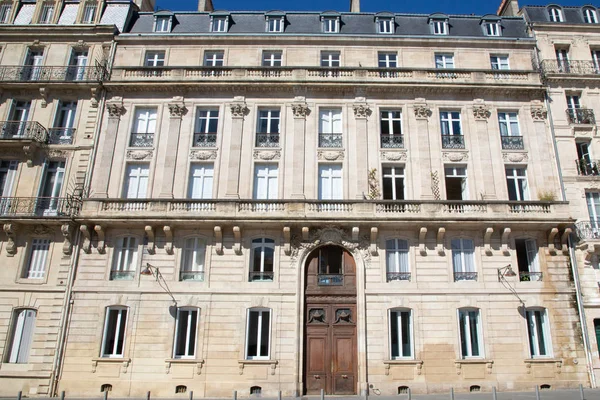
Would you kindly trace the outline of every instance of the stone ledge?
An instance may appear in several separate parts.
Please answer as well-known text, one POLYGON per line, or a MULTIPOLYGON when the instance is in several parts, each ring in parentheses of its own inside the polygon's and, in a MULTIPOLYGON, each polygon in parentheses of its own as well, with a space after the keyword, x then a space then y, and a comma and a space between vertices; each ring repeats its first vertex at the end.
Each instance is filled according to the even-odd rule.
POLYGON ((104 364, 121 364, 123 373, 127 373, 127 369, 131 362, 131 358, 116 358, 102 357, 97 358, 92 358, 92 373, 95 373, 99 363, 104 364))
POLYGON ((171 367, 174 364, 192 364, 196 366, 196 374, 200 376, 202 368, 205 361, 200 359, 184 358, 176 358, 174 359, 166 359, 165 362, 165 366, 166 370, 165 373, 168 374, 170 373, 171 367))
POLYGON ((527 374, 531 374, 532 365, 536 364, 540 365, 541 364, 555 364, 556 368, 556 374, 560 374, 562 369, 563 361, 562 359, 552 358, 533 358, 529 359, 525 359, 524 361, 527 370, 527 374))
POLYGON ((414 365, 416 374, 421 376, 422 372, 423 360, 407 359, 399 359, 397 360, 384 360, 383 362, 385 366, 385 375, 389 375, 390 370, 391 366, 414 365))
POLYGON ((457 375, 461 375, 462 371, 462 365, 474 365, 485 364, 486 368, 488 374, 491 374, 494 361, 492 360, 480 358, 481 359, 475 358, 471 358, 467 359, 463 359, 455 360, 455 366, 457 375))
POLYGON ((244 370, 245 366, 260 365, 269 365, 271 370, 270 374, 275 376, 275 370, 278 363, 278 361, 276 360, 240 360, 238 361, 239 365, 239 374, 242 375, 244 370))

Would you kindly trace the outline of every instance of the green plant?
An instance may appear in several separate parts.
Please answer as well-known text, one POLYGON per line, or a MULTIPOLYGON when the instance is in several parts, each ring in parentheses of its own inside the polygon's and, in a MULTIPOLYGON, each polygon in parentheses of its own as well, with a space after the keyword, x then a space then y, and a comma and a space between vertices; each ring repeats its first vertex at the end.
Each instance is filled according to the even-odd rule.
POLYGON ((556 195, 553 191, 549 190, 543 190, 539 192, 538 193, 538 197, 540 201, 555 201, 556 199, 556 195))

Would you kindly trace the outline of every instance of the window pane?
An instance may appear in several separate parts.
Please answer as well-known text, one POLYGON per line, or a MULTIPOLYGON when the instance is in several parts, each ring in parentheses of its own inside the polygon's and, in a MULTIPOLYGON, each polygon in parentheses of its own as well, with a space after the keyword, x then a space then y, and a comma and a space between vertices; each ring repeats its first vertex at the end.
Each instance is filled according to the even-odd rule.
POLYGON ((269 339, 270 329, 269 331, 270 323, 270 311, 262 311, 261 335, 261 339, 260 356, 263 357, 268 357, 269 353, 269 339))
POLYGON ((258 355, 257 349, 258 343, 257 343, 259 331, 258 333, 258 326, 259 312, 255 311, 251 311, 249 314, 248 337, 248 341, 247 354, 249 358, 254 357, 258 355))
POLYGON ((402 353, 403 357, 412 357, 411 351, 411 347, 410 316, 410 312, 401 312, 402 338, 402 353))
POLYGON ((400 357, 399 337, 398 316, 399 312, 390 312, 390 335, 391 355, 392 359, 395 358, 400 357))

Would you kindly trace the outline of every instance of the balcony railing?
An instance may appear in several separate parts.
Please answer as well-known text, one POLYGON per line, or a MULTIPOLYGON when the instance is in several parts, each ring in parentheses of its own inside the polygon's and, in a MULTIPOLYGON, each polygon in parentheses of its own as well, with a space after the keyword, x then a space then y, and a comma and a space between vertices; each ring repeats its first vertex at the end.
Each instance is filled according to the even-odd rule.
POLYGON ((566 110, 567 116, 570 124, 588 124, 592 125, 596 124, 595 119, 594 111, 591 109, 586 109, 582 108, 572 109, 571 108, 566 110))
POLYGON ((502 145, 502 149, 507 150, 523 150, 524 148, 523 136, 502 136, 501 139, 502 145))
POLYGON ((465 144, 464 135, 442 135, 442 147, 445 149, 465 149, 465 144))
POLYGON ((35 121, 0 121, 0 140, 31 140, 42 143, 46 143, 48 139, 48 132, 41 124, 35 121))
POLYGON ((132 147, 153 147, 154 141, 154 133, 131 133, 130 141, 129 146, 132 147))
POLYGON ((324 148, 342 148, 342 133, 319 133, 319 147, 324 148))
POLYGON ((454 281, 477 281, 478 276, 478 272, 464 272, 454 271, 454 281))
POLYGON ((65 218, 77 216, 81 207, 80 202, 71 198, 47 197, 34 197, 30 198, 24 197, 2 197, 0 200, 0 216, 44 217, 60 217, 65 218))
POLYGON ((575 232, 579 240, 600 240, 600 221, 595 221, 580 221, 575 224, 575 232))
POLYGON ((520 281, 522 282, 535 281, 542 281, 543 275, 543 273, 541 272, 521 271, 523 272, 519 272, 520 281))
POLYGON ((550 60, 543 60, 541 64, 542 70, 546 74, 566 74, 585 75, 600 74, 600 67, 592 61, 582 60, 558 60, 552 59, 550 60))
POLYGON ((249 282, 266 281, 273 281, 274 277, 274 272, 250 272, 249 275, 249 282))
POLYGON ((47 82, 63 82, 67 81, 78 82, 100 82, 106 80, 108 75, 106 68, 99 66, 87 66, 83 67, 75 66, 8 66, 0 67, 0 81, 13 82, 34 82, 38 81, 47 82))
POLYGON ((340 274, 319 274, 318 277, 318 285, 321 286, 343 286, 344 280, 344 276, 340 274))
POLYGON ((394 135, 382 134, 380 138, 381 138, 381 148, 404 148, 404 139, 403 135, 394 135))
POLYGON ((76 130, 73 128, 52 128, 48 130, 48 144, 69 145, 73 143, 73 138, 76 130))
POLYGON ((387 272, 387 282, 398 281, 410 281, 411 279, 411 273, 409 272, 387 272))
POLYGON ((255 147, 279 147, 280 137, 279 133, 256 133, 256 140, 255 147))
POLYGON ((181 271, 180 274, 180 280, 183 281, 204 281, 204 272, 202 271, 181 271))
POLYGON ((579 159, 575 160, 578 173, 578 175, 583 176, 596 176, 600 175, 600 161, 594 160, 579 159))
POLYGON ((217 133, 194 133, 193 143, 193 147, 200 147, 205 148, 216 147, 217 137, 217 133))
POLYGON ((135 271, 117 271, 111 270, 110 273, 110 280, 133 280, 135 276, 135 271))

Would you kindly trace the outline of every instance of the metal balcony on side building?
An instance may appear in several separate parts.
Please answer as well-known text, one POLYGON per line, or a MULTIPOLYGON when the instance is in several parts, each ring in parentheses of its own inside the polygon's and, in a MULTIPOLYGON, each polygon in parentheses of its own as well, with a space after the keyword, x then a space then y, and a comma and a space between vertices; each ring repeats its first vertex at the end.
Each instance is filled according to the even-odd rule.
POLYGON ((594 111, 592 109, 580 108, 570 108, 566 110, 568 119, 570 124, 574 124, 579 125, 579 124, 594 125, 596 124, 594 111))

